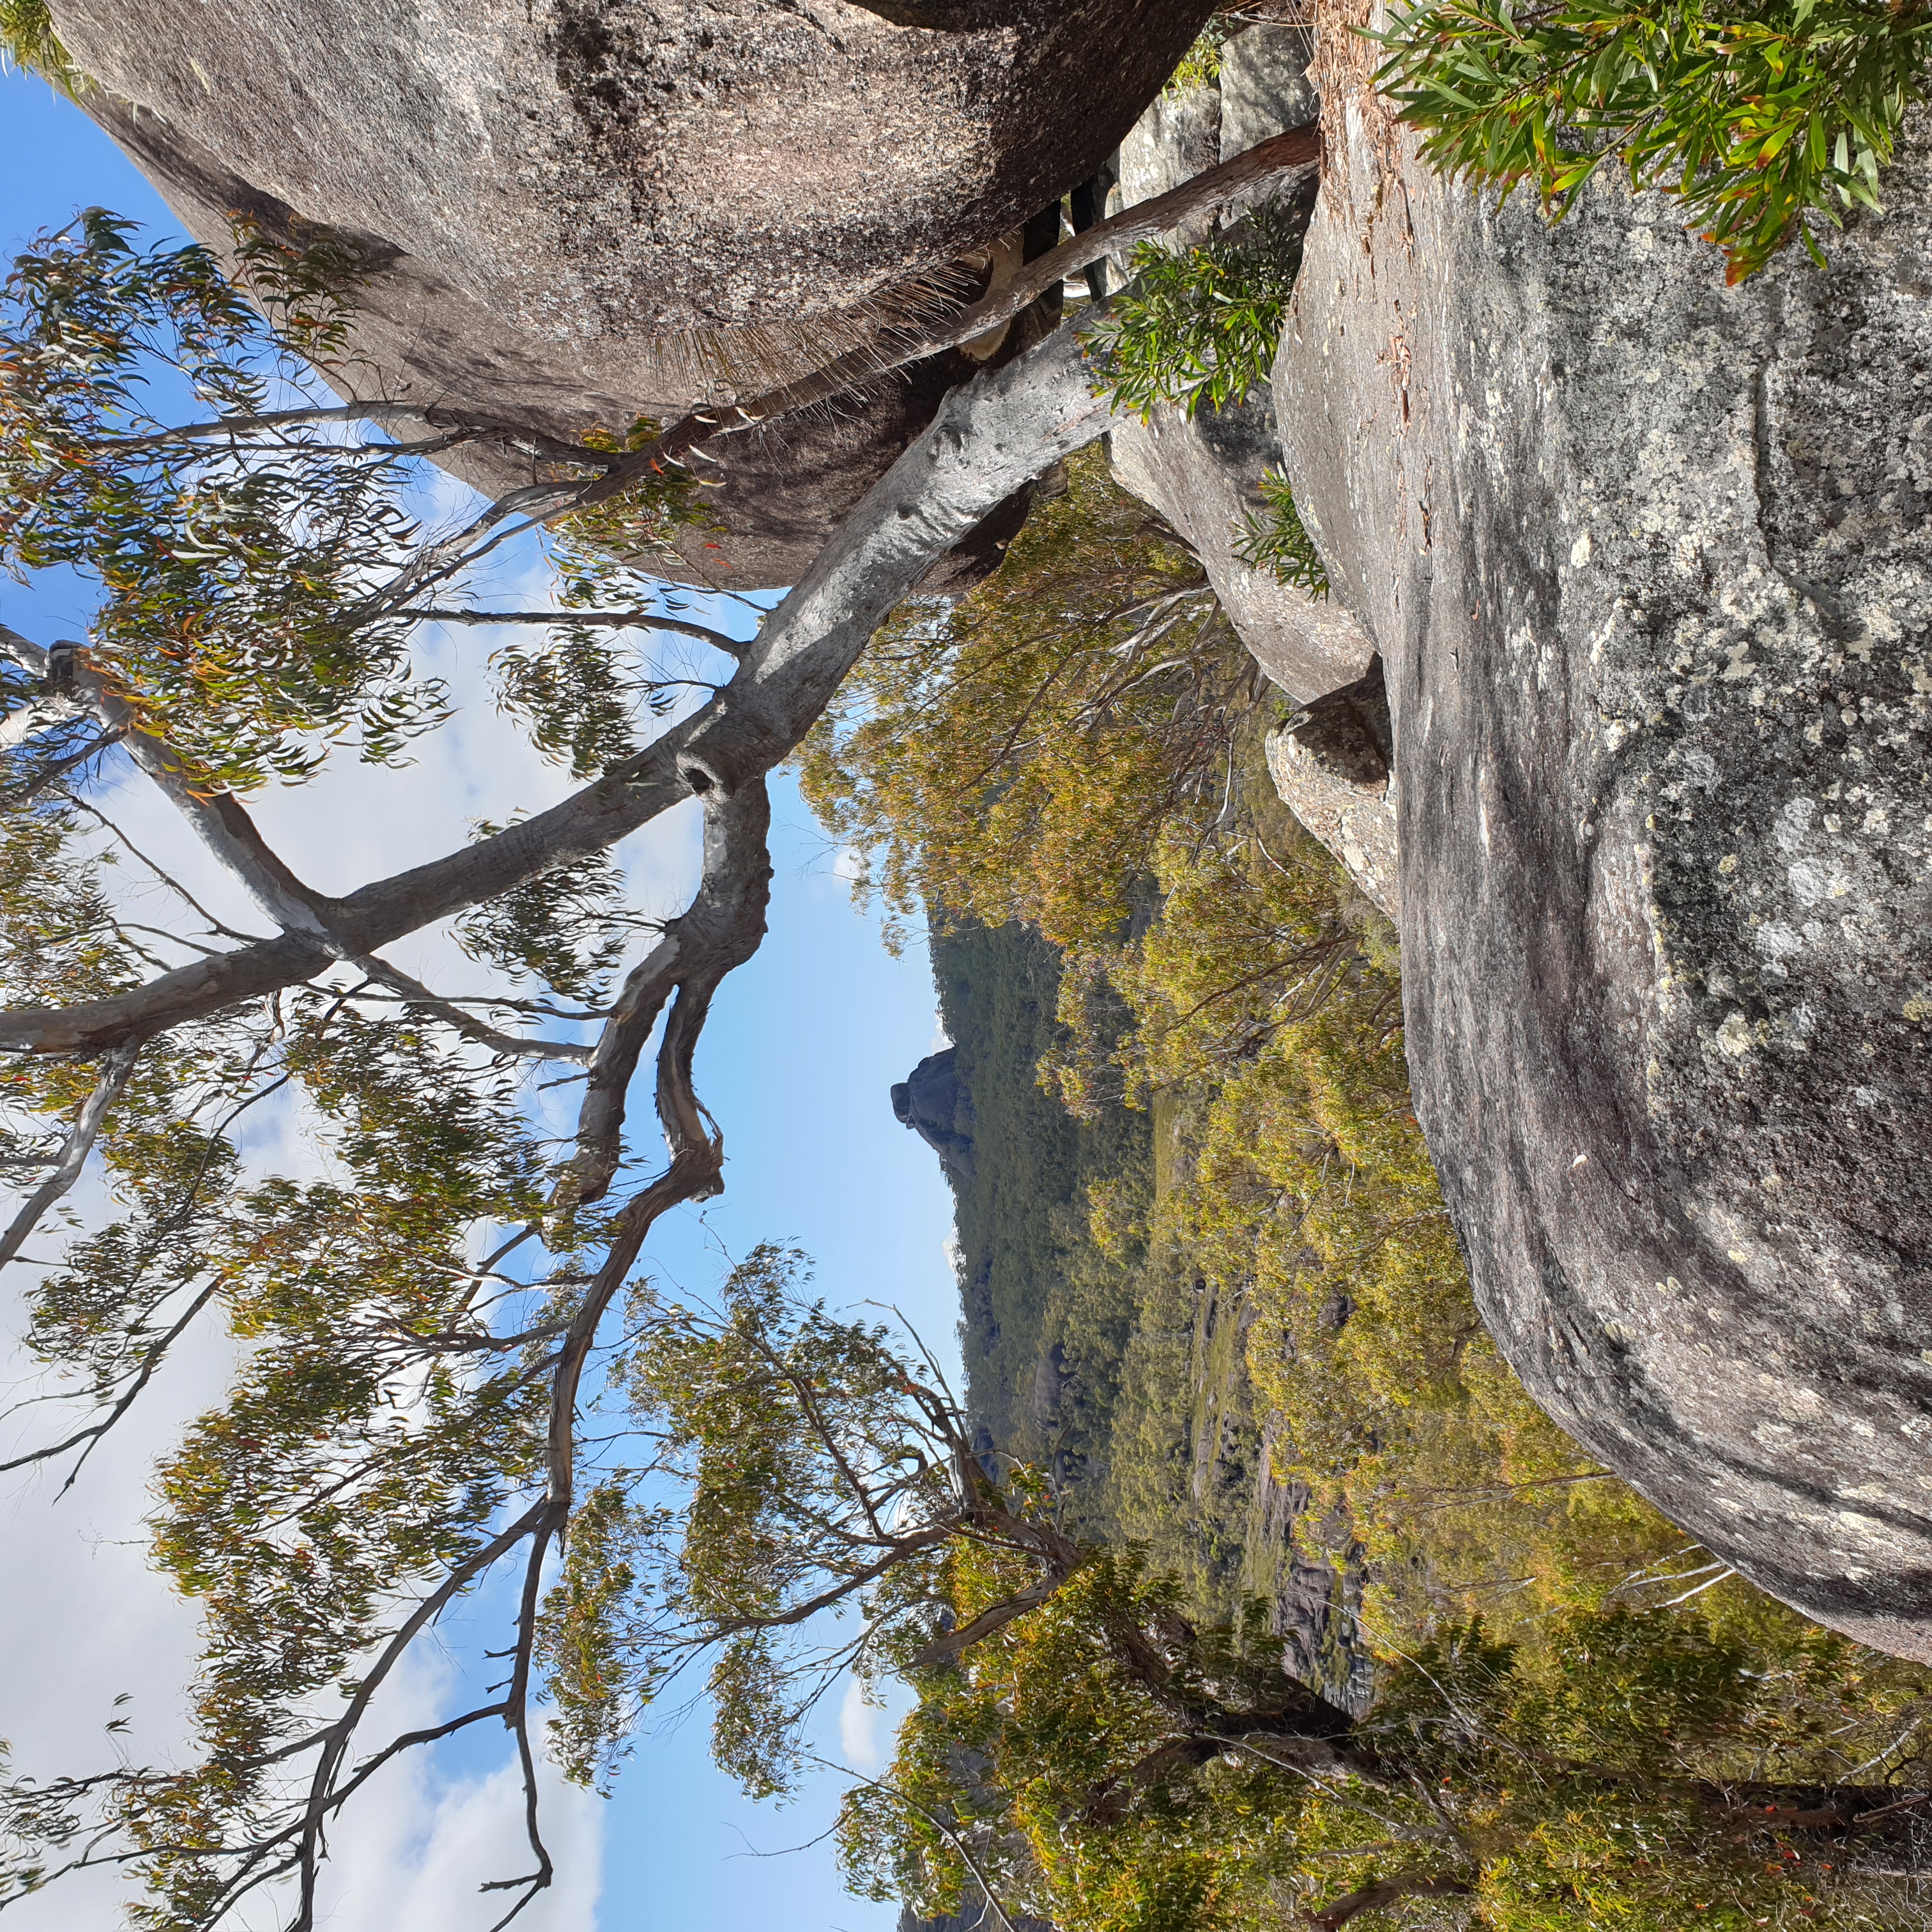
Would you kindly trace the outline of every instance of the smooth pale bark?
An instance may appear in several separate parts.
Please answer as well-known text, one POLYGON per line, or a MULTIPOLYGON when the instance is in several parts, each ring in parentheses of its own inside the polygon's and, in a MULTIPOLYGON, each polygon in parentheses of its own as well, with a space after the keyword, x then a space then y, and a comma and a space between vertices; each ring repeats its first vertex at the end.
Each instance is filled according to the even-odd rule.
POLYGON ((80 1111, 51 1172, 31 1194, 0 1238, 0 1267, 14 1259, 44 1214, 70 1190, 80 1177, 110 1108, 124 1088, 138 1058, 139 1046, 130 1043, 111 1051, 103 1057, 102 1076, 80 1111))
MULTIPOLYGON (((628 976, 593 1052, 578 1129, 578 1149, 568 1186, 575 1203, 585 1204, 602 1198, 620 1166, 628 1091, 640 1057, 671 993, 704 981, 712 988, 754 950, 764 935, 771 871, 766 843, 770 813, 766 786, 757 780, 729 794, 706 798, 703 872, 700 889, 685 913, 668 922, 658 941, 628 976)), ((688 1068, 672 1078, 688 1082, 688 1068)))
MULTIPOLYGON (((567 800, 490 838, 334 900, 307 893, 264 849, 247 855, 260 902, 278 902, 281 936, 194 962, 122 995, 62 1009, 22 1008, 0 1016, 0 1050, 95 1054, 311 978, 336 958, 372 953, 425 926, 498 896, 561 862, 602 850, 689 797, 734 790, 770 770, 802 740, 879 622, 928 568, 1011 492, 1102 434, 1110 420, 1109 405, 1095 394, 1084 352, 1070 324, 1019 359, 949 395, 934 422, 862 502, 798 586, 772 613, 728 685, 688 719, 567 800)), ((178 796, 210 845, 225 836, 230 861, 248 834, 219 802, 194 800, 183 785, 178 796)))

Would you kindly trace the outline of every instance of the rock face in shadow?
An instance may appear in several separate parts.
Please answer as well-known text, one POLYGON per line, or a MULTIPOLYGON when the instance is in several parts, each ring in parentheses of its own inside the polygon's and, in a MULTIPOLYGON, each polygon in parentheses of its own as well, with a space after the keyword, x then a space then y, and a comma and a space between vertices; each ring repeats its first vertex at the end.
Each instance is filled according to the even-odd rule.
POLYGON ((1922 125, 1885 183, 1888 218, 1855 218, 1821 276, 1794 250, 1760 280, 1727 291, 1720 257, 1679 228, 1669 202, 1604 182, 1554 231, 1520 198, 1501 210, 1420 170, 1397 130, 1358 100, 1331 104, 1330 173, 1274 381, 1292 487, 1342 599, 1372 633, 1388 671, 1399 785, 1403 988, 1414 1095, 1491 1332, 1539 1402, 1593 1451, 1745 1575, 1812 1616, 1882 1649, 1932 1660, 1932 170, 1922 125))
MULTIPOLYGON (((568 439, 594 425, 616 430, 642 416, 675 421, 696 400, 661 370, 636 368, 628 352, 581 343, 537 343, 422 262, 364 237, 377 270, 358 292, 352 358, 332 375, 340 393, 448 404, 568 439)), ((837 409, 726 440, 709 475, 722 483, 706 498, 717 527, 681 530, 676 558, 646 560, 656 573, 729 589, 760 589, 794 583, 871 484, 930 422, 946 392, 976 372, 967 357, 955 352, 916 363, 837 409)), ((298 212, 232 171, 165 120, 95 88, 83 98, 86 110, 160 190, 190 233, 220 254, 230 248, 231 215, 245 215, 280 240, 296 238, 298 212)), ((509 440, 469 442, 437 458, 438 465, 491 498, 536 481, 537 464, 509 440)))
MULTIPOLYGON (((1246 562, 1238 554, 1250 516, 1266 516, 1260 478, 1282 460, 1270 397, 1263 387, 1238 406, 1218 412, 1204 409, 1191 420, 1172 406, 1158 405, 1146 422, 1128 419, 1108 434, 1113 473, 1123 488, 1156 509, 1197 554, 1237 634, 1272 680, 1293 698, 1305 702, 1364 675, 1374 646, 1349 613, 1246 562)), ((1306 78, 1307 39, 1298 29, 1259 26, 1238 36, 1224 48, 1220 82, 1157 99, 1122 145, 1118 206, 1127 207, 1168 190, 1264 140, 1312 118, 1319 102, 1306 78)), ((1304 219, 1312 209, 1314 184, 1308 182, 1288 204, 1304 219)), ((1182 238, 1196 245, 1207 238, 1206 224, 1182 238)))
POLYGON ((1318 700, 1265 740, 1265 756, 1276 793, 1302 825, 1334 855, 1372 902, 1392 920, 1399 918, 1397 817, 1393 779, 1393 742, 1388 698, 1378 659, 1364 678, 1318 700))
MULTIPOLYGON (((1189 42, 1205 8, 1196 0, 999 0, 921 11, 922 26, 841 0, 599 0, 344 1, 323 8, 205 0, 185 12, 130 0, 59 0, 54 23, 81 68, 99 82, 82 104, 152 180, 196 238, 220 249, 235 212, 286 234, 292 222, 325 223, 359 238, 382 271, 367 291, 344 388, 495 414, 553 435, 680 416, 696 402, 764 390, 983 280, 967 260, 1095 172, 1189 42)), ((806 420, 727 442, 713 505, 721 528, 680 538, 686 575, 744 589, 790 583, 974 364, 957 352, 913 366, 806 420)), ((446 466, 492 496, 529 479, 530 464, 508 447, 472 445, 446 466)))

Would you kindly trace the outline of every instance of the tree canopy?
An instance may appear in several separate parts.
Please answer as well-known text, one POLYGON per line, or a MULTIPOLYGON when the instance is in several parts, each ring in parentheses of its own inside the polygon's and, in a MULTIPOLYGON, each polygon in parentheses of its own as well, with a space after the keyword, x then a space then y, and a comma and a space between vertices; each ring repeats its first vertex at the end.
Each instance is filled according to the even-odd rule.
MULTIPOLYGON (((580 1590, 590 1552, 638 1527, 584 1446, 579 1411, 608 1375, 610 1332, 654 1221, 719 1186, 723 1139, 692 1087, 692 1052, 718 984, 760 940, 770 879, 765 774, 802 736, 878 619, 977 517, 1106 422, 1072 333, 962 395, 748 646, 679 614, 656 584, 598 547, 641 554, 702 508, 653 424, 559 443, 496 422, 326 393, 362 265, 326 234, 291 248, 239 232, 240 286, 200 248, 145 245, 130 225, 97 209, 20 259, 0 307, 0 562, 23 581, 58 571, 94 602, 85 640, 0 636, 8 667, 0 867, 10 1160, 38 1180, 0 1246, 14 1258, 96 1155, 115 1206, 46 1268, 32 1298, 28 1346, 92 1412, 14 1463, 95 1454, 206 1310, 242 1345, 230 1396, 195 1422, 158 1474, 155 1558, 202 1611, 206 1643, 194 1700, 200 1757, 10 1787, 9 1896, 78 1865, 119 1862, 146 1882, 154 1924, 210 1925, 265 1884, 294 1885, 293 1924, 311 1922, 316 1862, 340 1808, 399 1751, 488 1720, 507 1724, 530 1778, 538 1674, 554 1674, 573 1767, 608 1765, 617 1743, 591 1683, 580 1590), (488 620, 524 627, 495 662, 500 705, 583 784, 559 806, 494 826, 439 860, 334 898, 300 880, 263 839, 245 801, 268 788, 299 788, 338 757, 395 761, 446 718, 448 694, 418 670, 420 626, 488 620), (400 1738, 362 1736, 380 1688, 447 1605, 508 1566, 520 1574, 503 1682, 472 1708, 400 1738), (158 872, 180 916, 152 926, 124 912, 94 834, 116 822, 125 760, 178 812, 271 925, 268 938, 222 926, 158 872), (686 800, 703 816, 704 878, 682 914, 652 924, 628 910, 609 850, 628 832, 686 800), (425 526, 411 486, 422 460, 482 434, 522 437, 542 479, 446 529, 425 526), (254 1171, 238 1139, 250 1108, 299 1093, 328 1174, 309 1180, 254 1171), (385 946, 440 921, 500 977, 483 996, 424 986, 382 956, 385 946), (502 614, 476 601, 480 572, 515 533, 540 536, 557 573, 552 609, 502 614), (632 1075, 652 1046, 668 1163, 653 1176, 626 1134, 632 1075), (533 1130, 531 1084, 562 1069, 581 1085, 576 1131, 560 1147, 533 1130), (544 1566, 567 1539, 574 1568, 549 1598, 544 1566)), ((514 1911, 550 1874, 532 1808, 527 1862, 505 1877, 514 1911)))

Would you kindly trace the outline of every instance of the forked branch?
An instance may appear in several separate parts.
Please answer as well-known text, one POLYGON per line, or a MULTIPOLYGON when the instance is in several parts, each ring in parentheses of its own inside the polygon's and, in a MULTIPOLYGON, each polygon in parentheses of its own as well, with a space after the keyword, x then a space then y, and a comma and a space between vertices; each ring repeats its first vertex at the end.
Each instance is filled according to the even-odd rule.
MULTIPOLYGON (((698 1096, 694 1053, 718 987, 761 942, 770 892, 766 774, 802 740, 879 622, 934 562, 1015 489, 1101 433, 1110 419, 1074 332, 1066 328, 1022 358, 949 397, 932 427, 878 483, 748 648, 728 684, 694 714, 558 805, 474 844, 336 899, 314 892, 280 862, 237 799, 202 794, 172 749, 115 709, 121 701, 80 652, 74 657, 76 690, 282 929, 277 937, 214 954, 109 999, 0 1014, 0 1049, 102 1058, 102 1079, 74 1124, 56 1176, 76 1173, 142 1043, 188 1020, 231 1011, 347 962, 456 1024, 456 1010, 376 957, 381 949, 440 920, 494 899, 560 865, 598 854, 678 804, 696 800, 705 819, 703 884, 635 971, 591 1051, 574 1162, 553 1205, 560 1216, 604 1196, 622 1168, 627 1087, 658 1026, 656 1097, 669 1161, 601 1226, 603 1256, 537 1365, 548 1383, 539 1495, 508 1504, 508 1520, 446 1568, 358 1667, 346 1707, 285 1760, 306 1770, 304 1795, 217 1852, 177 1852, 222 1874, 209 1924, 251 1891, 292 1871, 300 1885, 297 1932, 313 1926, 326 1828, 350 1795, 399 1751, 487 1714, 511 1728, 522 1768, 534 1870, 507 1882, 524 1904, 549 1882, 550 1864, 536 1828, 535 1763, 528 1728, 539 1579, 577 1502, 582 1390, 604 1320, 662 1214, 721 1189, 724 1138, 698 1096), (524 1565, 507 1694, 445 1726, 405 1733, 357 1759, 357 1740, 379 1690, 446 1606, 510 1559, 524 1565)), ((989 1538, 1053 1558, 1049 1528, 993 1516, 963 1435, 947 1437, 966 1515, 989 1538)), ((482 520, 486 536, 533 505, 524 492, 482 520)), ((422 559, 412 586, 433 580, 454 551, 422 559)), ((483 1043, 521 1052, 532 1045, 484 1028, 483 1043)), ((411 1345, 419 1358, 436 1340, 418 1334, 411 1345)), ((470 1345, 452 1330, 452 1359, 470 1345)))
POLYGON ((697 712, 558 805, 442 858, 374 883, 322 908, 250 844, 225 798, 200 811, 182 780, 177 800, 208 842, 226 838, 232 862, 249 866, 260 894, 282 906, 280 936, 193 962, 123 994, 58 1009, 23 1008, 0 1014, 0 1049, 43 1053, 98 1052, 310 980, 336 958, 370 955, 426 926, 504 894, 561 863, 599 853, 680 803, 716 788, 727 794, 771 770, 802 740, 876 626, 926 571, 1016 488, 1100 434, 1111 420, 1110 406, 1096 393, 1082 345, 1069 326, 1013 363, 949 395, 934 423, 872 490, 795 590, 776 608, 728 683, 697 712))

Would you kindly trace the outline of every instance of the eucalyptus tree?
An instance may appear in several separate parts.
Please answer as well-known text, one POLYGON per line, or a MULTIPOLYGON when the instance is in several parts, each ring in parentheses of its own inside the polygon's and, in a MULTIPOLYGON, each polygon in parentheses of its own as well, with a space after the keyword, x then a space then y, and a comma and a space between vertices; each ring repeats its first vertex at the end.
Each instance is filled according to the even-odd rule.
MULTIPOLYGON (((640 1304, 622 1314, 653 1224, 722 1186, 724 1137, 694 1088, 692 1057, 718 986, 760 943, 769 898, 767 774, 799 745, 880 620, 982 515, 1107 426, 1112 406, 1072 327, 954 394, 747 644, 676 613, 646 573, 622 565, 703 512, 705 446, 995 323, 1102 254, 1312 163, 1317 137, 1298 131, 1082 237, 960 316, 868 359, 669 426, 640 422, 560 442, 504 420, 381 398, 344 403, 321 383, 349 354, 358 259, 334 237, 238 235, 238 285, 201 248, 142 245, 130 225, 94 209, 16 261, 0 310, 0 563, 29 582, 53 572, 94 602, 84 638, 0 634, 0 1048, 8 1055, 4 1159, 22 1190, 0 1262, 37 1267, 25 1340, 79 1414, 7 1464, 76 1469, 101 1453, 198 1319, 217 1316, 241 1345, 228 1397, 195 1421, 157 1473, 153 1556, 203 1618, 190 1762, 110 1768, 7 1787, 4 1901, 100 1865, 126 1868, 147 1888, 142 1923, 211 1927, 269 1887, 297 1928, 315 1923, 318 1866, 342 1810, 400 1754, 485 1724, 508 1727, 525 1779, 529 1853, 500 1880, 508 1919, 551 1881, 536 1802, 541 1680, 553 1680, 558 1751, 584 1777, 622 1755, 621 1713, 694 1658, 716 1652, 720 1708, 763 1712, 734 1759, 756 1784, 783 1756, 792 1676, 746 1633, 800 1612, 783 1578, 742 1630, 709 1611, 697 1569, 658 1604, 680 1634, 622 1624, 634 1596, 590 1563, 650 1516, 650 1481, 596 1463, 582 1412, 632 1342, 666 1354, 686 1316, 640 1304), (569 795, 427 862, 335 895, 306 883, 272 847, 250 806, 349 756, 393 764, 449 717, 451 693, 421 668, 422 625, 514 626, 494 663, 499 703, 576 782, 569 795), (145 924, 112 891, 94 841, 132 783, 182 819, 253 905, 254 932, 217 920, 164 874, 180 916, 145 924), (495 1577, 509 1580, 502 1682, 471 1704, 399 1735, 380 1726, 380 1694, 444 1612, 495 1577), (536 460, 539 478, 450 528, 424 528, 410 485, 422 462, 481 436, 510 440, 536 460), (612 848, 683 805, 703 818, 701 880, 682 913, 652 926, 628 905, 612 848), (239 1148, 250 1110, 296 1093, 329 1156, 322 1180, 254 1172, 239 1148), (484 994, 420 982, 386 954, 439 922, 508 980, 484 994), (536 534, 556 568, 553 608, 492 611, 477 595, 506 544, 536 534), (112 1207, 50 1255, 37 1242, 92 1159, 112 1207), (580 1089, 574 1131, 560 1148, 535 1127, 528 1089, 561 1070, 580 1089), (663 1157, 651 1162, 632 1127, 632 1088, 647 1055, 663 1157), (597 1688, 598 1659, 623 1657, 622 1696, 597 1688), (701 649, 697 669, 664 661, 667 634, 701 649)), ((897 1572, 914 1517, 918 1550, 992 1522, 1063 1568, 1072 1557, 977 1483, 948 1418, 926 1408, 927 1445, 859 1508, 886 1562, 873 1577, 832 1565, 832 1601, 897 1572)), ((674 1429, 656 1459, 658 1479, 677 1478, 674 1429)))

